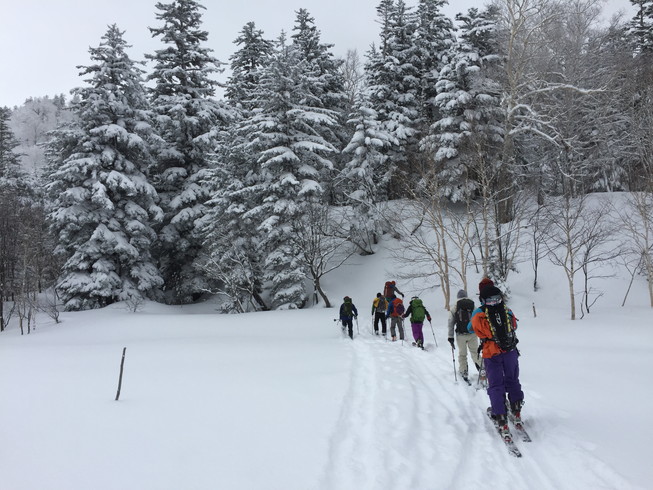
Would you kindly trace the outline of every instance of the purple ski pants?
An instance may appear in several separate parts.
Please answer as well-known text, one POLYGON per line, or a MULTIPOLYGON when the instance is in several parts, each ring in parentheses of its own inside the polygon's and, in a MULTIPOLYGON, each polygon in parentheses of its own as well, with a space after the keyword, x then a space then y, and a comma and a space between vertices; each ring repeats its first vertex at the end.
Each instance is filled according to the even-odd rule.
POLYGON ((506 415, 505 398, 505 394, 508 393, 508 398, 511 403, 517 402, 523 400, 524 396, 519 380, 519 364, 518 360, 519 354, 517 349, 516 349, 496 355, 490 358, 484 358, 484 365, 488 381, 488 393, 490 400, 493 415, 506 415))
POLYGON ((411 321, 411 326, 414 339, 416 343, 420 339, 423 344, 424 338, 422 329, 423 327, 423 323, 412 323, 411 321))

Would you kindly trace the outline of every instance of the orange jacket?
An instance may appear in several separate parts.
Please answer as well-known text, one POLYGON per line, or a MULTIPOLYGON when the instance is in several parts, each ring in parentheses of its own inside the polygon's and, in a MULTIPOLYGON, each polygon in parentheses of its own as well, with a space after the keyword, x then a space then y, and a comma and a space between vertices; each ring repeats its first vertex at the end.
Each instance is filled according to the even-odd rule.
MULTIPOLYGON (((472 327, 477 336, 483 341, 482 358, 489 358, 505 352, 498 346, 496 342, 492 340, 492 332, 489 323, 485 314, 481 307, 474 311, 471 321, 472 327)), ((514 331, 517 329, 517 320, 512 311, 508 308, 508 314, 514 331)))

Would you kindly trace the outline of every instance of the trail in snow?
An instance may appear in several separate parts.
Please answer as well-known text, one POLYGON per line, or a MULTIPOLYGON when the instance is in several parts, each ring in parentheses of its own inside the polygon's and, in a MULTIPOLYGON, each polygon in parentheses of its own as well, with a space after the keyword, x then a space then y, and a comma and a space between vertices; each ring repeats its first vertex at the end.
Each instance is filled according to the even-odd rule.
POLYGON ((319 488, 325 490, 349 488, 383 490, 455 489, 478 488, 491 483, 493 487, 505 489, 635 489, 617 473, 592 455, 588 444, 575 440, 573 432, 558 425, 554 408, 549 416, 546 408, 536 407, 540 402, 526 392, 525 423, 534 440, 530 443, 516 442, 524 455, 520 460, 509 454, 484 413, 488 403, 486 392, 461 382, 455 384, 450 349, 430 343, 431 350, 425 352, 410 346, 410 342, 390 342, 361 329, 361 333, 354 341, 344 340, 351 355, 349 387, 342 401, 340 415, 331 437, 327 464, 319 488))

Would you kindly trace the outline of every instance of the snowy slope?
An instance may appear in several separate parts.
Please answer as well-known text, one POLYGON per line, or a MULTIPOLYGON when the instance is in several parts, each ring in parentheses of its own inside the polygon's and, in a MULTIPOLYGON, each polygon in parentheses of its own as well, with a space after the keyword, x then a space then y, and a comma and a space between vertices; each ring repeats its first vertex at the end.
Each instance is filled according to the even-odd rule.
MULTIPOLYGON (((211 303, 181 308, 148 303, 142 313, 128 313, 121 304, 98 311, 63 314, 60 326, 43 319, 34 334, 21 337, 15 327, 0 335, 0 486, 3 490, 224 489, 339 489, 464 489, 488 486, 505 489, 649 489, 653 471, 646 458, 653 425, 649 414, 653 399, 650 380, 653 359, 648 350, 653 338, 643 284, 636 285, 626 310, 619 307, 627 284, 617 277, 600 284, 607 293, 585 320, 570 322, 558 271, 547 269, 540 293, 530 293, 528 269, 513 277, 511 305, 519 317, 522 381, 527 402, 522 412, 534 441, 520 444, 524 458, 511 457, 486 420, 487 394, 454 381, 451 350, 446 342, 446 312, 437 289, 422 295, 432 315, 437 349, 429 325, 425 328, 428 352, 370 335, 371 301, 393 269, 383 248, 375 256, 353 258, 350 264, 327 277, 326 288, 333 302, 351 294, 360 311, 359 334, 353 342, 344 337, 335 323, 336 310, 320 308, 226 316, 217 314, 211 303), (121 401, 114 402, 122 346, 128 347, 121 401), (536 302, 538 316, 533 319, 531 303, 536 302)), ((406 284, 407 297, 425 286, 406 284)))

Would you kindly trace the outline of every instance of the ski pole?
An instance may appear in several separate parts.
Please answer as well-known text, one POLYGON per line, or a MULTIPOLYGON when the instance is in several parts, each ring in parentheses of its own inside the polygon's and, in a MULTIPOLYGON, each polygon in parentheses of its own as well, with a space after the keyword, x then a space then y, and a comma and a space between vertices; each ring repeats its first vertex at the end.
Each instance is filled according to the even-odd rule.
POLYGON ((436 347, 437 349, 438 345, 434 331, 433 326, 430 320, 429 319, 429 324, 430 324, 434 339, 436 347))
POLYGON ((357 334, 360 335, 359 324, 357 318, 358 317, 355 317, 357 329, 357 334))
POLYGON ((456 384, 457 382, 457 377, 455 361, 454 347, 452 344, 451 348, 452 352, 452 357, 454 373, 454 377, 456 384))

